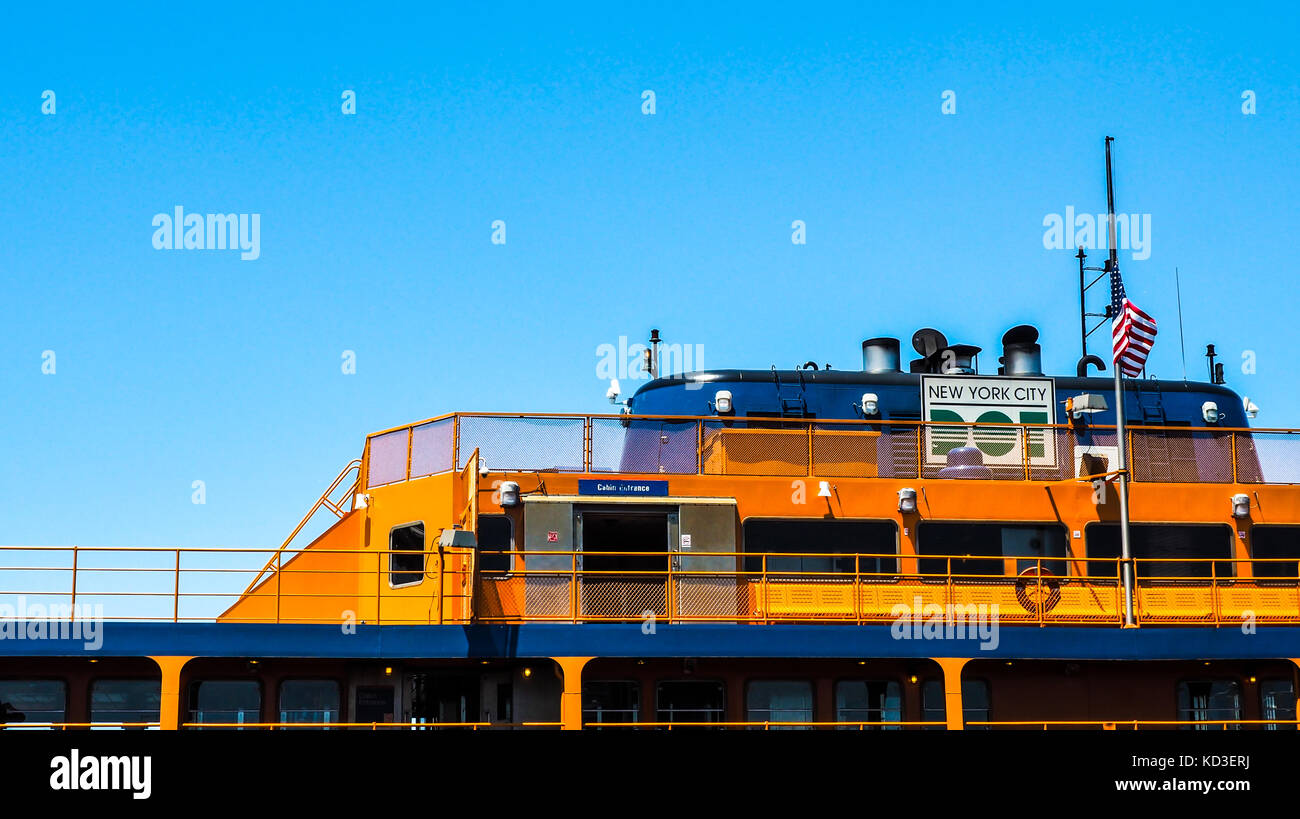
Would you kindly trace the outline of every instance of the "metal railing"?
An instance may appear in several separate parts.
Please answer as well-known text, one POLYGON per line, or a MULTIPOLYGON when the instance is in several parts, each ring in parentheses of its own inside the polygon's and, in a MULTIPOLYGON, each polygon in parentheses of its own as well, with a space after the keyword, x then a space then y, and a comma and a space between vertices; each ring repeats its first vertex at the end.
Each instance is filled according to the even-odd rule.
MULTIPOLYGON (((1128 720, 967 720, 964 724, 967 730, 999 729, 1022 730, 1224 730, 1235 729, 1296 730, 1300 725, 1297 719, 1277 719, 1163 720, 1148 719, 1128 720)), ((592 730, 619 729, 652 730, 791 730, 943 730, 947 726, 944 720, 906 721, 731 721, 709 722, 659 721, 605 722, 584 720, 582 728, 592 730)), ((561 729, 564 723, 547 721, 511 723, 487 722, 352 722, 302 723, 281 721, 237 723, 183 722, 179 727, 187 729, 323 730, 405 730, 410 731, 455 730, 484 731, 531 729, 561 729)), ((143 723, 82 722, 0 723, 0 730, 34 730, 159 729, 160 722, 143 723)))
MULTIPOLYGON (((569 622, 765 623, 895 623, 902 619, 966 623, 968 635, 990 620, 1007 625, 1088 624, 1114 626, 1124 622, 1119 558, 1029 557, 996 555, 690 552, 458 551, 457 561, 424 554, 424 570, 390 566, 390 555, 411 558, 411 552, 383 550, 305 549, 280 551, 285 557, 310 556, 310 560, 288 560, 249 597, 230 591, 255 572, 230 566, 246 554, 265 555, 268 550, 158 548, 4 547, 0 547, 0 619, 23 621, 58 620, 72 637, 80 620, 212 622, 338 623, 350 619, 376 624, 569 622), (486 571, 474 565, 490 557, 504 558, 512 568, 486 571), (392 587, 393 574, 416 581, 392 587)), ((1136 558, 1135 616, 1140 624, 1239 625, 1247 620, 1262 625, 1300 622, 1300 570, 1296 559, 1136 558)))
MULTIPOLYGON (((972 424, 902 420, 827 420, 792 418, 456 413, 368 435, 364 457, 363 486, 374 487, 461 469, 476 449, 489 469, 499 472, 616 473, 642 474, 990 479, 1045 482, 1077 479, 1108 470, 1094 468, 1102 462, 1114 469, 1116 438, 1114 426, 1043 424, 972 424)), ((1133 481, 1141 482, 1243 484, 1300 483, 1300 429, 1140 426, 1125 427, 1133 481)))

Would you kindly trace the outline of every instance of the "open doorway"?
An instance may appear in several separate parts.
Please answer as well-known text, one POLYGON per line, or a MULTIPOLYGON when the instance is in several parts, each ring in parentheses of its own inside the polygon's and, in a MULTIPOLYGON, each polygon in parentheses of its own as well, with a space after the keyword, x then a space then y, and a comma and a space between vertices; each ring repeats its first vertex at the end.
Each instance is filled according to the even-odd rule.
POLYGON ((604 507, 583 509, 577 512, 577 526, 582 572, 582 603, 584 615, 603 620, 641 620, 649 610, 660 616, 666 615, 667 572, 669 567, 671 526, 676 513, 666 509, 612 509, 604 507))

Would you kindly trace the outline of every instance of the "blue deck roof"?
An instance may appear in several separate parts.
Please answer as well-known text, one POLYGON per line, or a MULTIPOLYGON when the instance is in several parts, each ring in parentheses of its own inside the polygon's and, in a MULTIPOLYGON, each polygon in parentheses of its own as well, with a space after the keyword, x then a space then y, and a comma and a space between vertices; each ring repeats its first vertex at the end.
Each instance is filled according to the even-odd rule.
POLYGON ((1238 627, 1148 627, 1129 629, 1090 627, 1002 627, 996 649, 981 650, 979 640, 937 640, 895 639, 888 625, 773 625, 687 624, 658 626, 654 634, 643 634, 639 624, 560 624, 408 626, 357 626, 355 634, 344 634, 338 625, 107 622, 102 625, 103 643, 97 651, 86 650, 81 640, 0 640, 0 657, 109 657, 170 656, 286 658, 346 658, 388 660, 419 658, 448 659, 535 658, 579 656, 638 658, 669 657, 828 658, 913 658, 946 657, 1087 660, 1283 659, 1300 655, 1300 627, 1267 626, 1248 636, 1238 627))

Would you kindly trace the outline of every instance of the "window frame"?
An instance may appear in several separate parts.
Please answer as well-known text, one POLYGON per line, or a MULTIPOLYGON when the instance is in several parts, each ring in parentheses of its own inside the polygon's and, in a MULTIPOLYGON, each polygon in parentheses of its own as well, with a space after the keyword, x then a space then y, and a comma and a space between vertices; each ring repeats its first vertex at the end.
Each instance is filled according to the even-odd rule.
MULTIPOLYGON (((338 718, 330 721, 339 722, 344 722, 343 716, 346 705, 346 685, 338 679, 333 677, 284 677, 279 680, 276 687, 275 712, 280 717, 279 722, 288 722, 282 718, 286 709, 283 705, 284 685, 291 683, 333 683, 335 687, 337 696, 337 707, 335 711, 338 718)), ((311 727, 320 723, 303 722, 299 723, 295 722, 290 724, 311 727)))
MULTIPOLYGON (((1008 575, 1007 563, 1012 562, 1018 565, 1020 561, 1039 561, 1043 568, 1050 569, 1050 564, 1060 562, 1065 563, 1065 572, 1054 576, 1061 577, 1071 577, 1072 568, 1079 560, 1073 556, 1071 527, 1060 521, 940 519, 925 519, 916 522, 914 543, 918 574, 925 574, 919 570, 924 561, 945 559, 1002 561, 1002 572, 996 575, 978 575, 972 576, 968 573, 955 578, 960 582, 980 582, 979 577, 1018 577, 1022 571, 1018 569, 1008 575), (1063 534, 1064 554, 1058 557, 1047 557, 1037 558, 1006 554, 992 555, 959 555, 927 554, 922 551, 924 546, 923 529, 928 524, 976 526, 980 527, 995 526, 999 527, 1057 529, 1063 534)), ((924 582, 947 582, 945 577, 931 576, 921 578, 924 582)))
MULTIPOLYGON (((67 679, 60 677, 15 677, 0 678, 0 683, 51 683, 58 684, 62 690, 62 698, 61 719, 48 721, 57 724, 67 722, 70 686, 67 679)), ((46 720, 27 720, 24 712, 24 720, 20 722, 8 722, 0 721, 0 725, 8 729, 22 729, 30 722, 42 722, 46 720)), ((42 728, 31 728, 31 730, 46 730, 42 728)), ((59 730, 56 728, 50 728, 47 730, 59 730)))
MULTIPOLYGON (((897 520, 890 518, 847 517, 830 520, 820 517, 777 515, 779 516, 751 515, 741 519, 738 546, 740 566, 746 574, 751 573, 746 566, 747 559, 752 556, 758 558, 769 552, 752 552, 747 549, 746 527, 750 522, 767 523, 789 522, 830 525, 860 523, 871 523, 888 524, 893 527, 893 551, 894 571, 862 574, 861 569, 862 559, 855 561, 858 572, 833 572, 832 577, 852 578, 857 577, 863 582, 876 582, 891 583, 896 582, 901 573, 902 558, 901 549, 901 528, 897 520)), ((782 574, 780 570, 769 569, 769 574, 782 574)), ((879 562, 884 558, 865 558, 879 562)), ((858 553, 844 553, 845 556, 858 553)))
MULTIPOLYGON (((745 679, 744 687, 745 722, 758 722, 773 723, 773 720, 753 719, 754 708, 751 703, 752 688, 756 684, 799 684, 807 686, 809 706, 807 710, 808 716, 807 720, 796 720, 796 722, 815 722, 817 714, 817 687, 814 680, 809 678, 763 677, 745 679)), ((772 729, 793 730, 809 730, 816 726, 802 725, 785 725, 775 724, 772 729)), ((775 709, 770 707, 758 710, 771 714, 775 709)))
POLYGON ((161 693, 162 680, 149 677, 127 677, 108 676, 91 678, 88 688, 86 704, 89 721, 94 722, 100 721, 113 722, 109 720, 95 720, 95 697, 96 687, 102 683, 152 683, 157 687, 159 694, 159 705, 156 718, 148 720, 124 720, 128 722, 161 722, 161 716, 163 707, 161 693))
MULTIPOLYGON (((1240 722, 1245 719, 1246 707, 1246 688, 1241 678, 1234 676, 1189 676, 1178 678, 1174 686, 1174 706, 1175 720, 1180 730, 1217 730, 1213 724, 1191 724, 1191 720, 1184 715, 1180 702, 1180 694, 1183 688, 1190 683, 1230 683, 1235 687, 1236 697, 1236 717, 1226 722, 1235 724, 1225 726, 1227 730, 1239 730, 1244 727, 1240 722)), ((1219 721, 1211 719, 1204 722, 1213 723, 1219 721)))
MULTIPOLYGON (((866 684, 879 683, 897 686, 898 700, 898 725, 885 724, 870 726, 864 730, 900 730, 904 727, 900 724, 907 720, 906 713, 907 696, 904 681, 897 677, 886 676, 878 677, 850 676, 838 676, 831 680, 831 707, 835 722, 843 722, 840 717, 839 696, 840 685, 844 683, 862 683, 866 684)), ((844 729, 851 726, 836 726, 844 729)), ((887 722, 882 719, 882 723, 887 722)))
MULTIPOLYGON (((588 686, 599 684, 620 684, 629 686, 635 693, 635 710, 629 722, 636 723, 643 721, 644 706, 643 699, 643 686, 641 681, 633 678, 613 678, 583 681, 584 689, 588 686)), ((587 717, 589 713, 599 713, 592 709, 588 709, 584 703, 582 709, 584 728, 589 721, 587 717)), ((597 722, 598 725, 619 724, 611 722, 597 722)))
MULTIPOLYGON (((190 679, 186 694, 186 712, 192 718, 184 721, 194 723, 194 728, 201 730, 209 730, 205 724, 192 719, 193 714, 201 709, 197 707, 198 693, 204 683, 250 683, 255 686, 258 696, 257 718, 253 722, 261 722, 266 703, 265 682, 260 678, 234 677, 214 677, 201 679, 190 679)), ((223 730, 247 730, 241 727, 232 729, 227 728, 223 730)))
MULTIPOLYGON (((1218 563, 1227 563, 1232 571, 1229 575, 1218 574, 1217 569, 1212 569, 1213 574, 1195 578, 1176 578, 1161 576, 1142 575, 1136 570, 1143 565, 1135 562, 1134 580, 1141 582, 1171 582, 1180 583, 1191 582, 1234 581, 1239 578, 1236 568, 1235 546, 1238 534, 1234 526, 1221 522, 1191 521, 1160 521, 1142 520, 1130 522, 1130 531, 1135 527, 1178 526, 1204 529, 1219 528, 1226 534, 1226 553, 1224 557, 1201 558, 1185 558, 1189 561, 1209 561, 1211 566, 1218 563)), ((1122 574, 1115 578, 1107 576, 1092 576, 1091 563, 1098 562, 1117 563, 1117 558, 1107 557, 1093 557, 1090 553, 1089 530, 1107 527, 1120 528, 1120 522, 1096 520, 1085 523, 1083 527, 1083 562, 1087 569, 1087 575, 1092 582, 1121 582, 1122 574)))
POLYGON ((391 526, 388 533, 388 551, 389 563, 387 575, 389 589, 399 589, 412 587, 423 583, 427 569, 427 562, 429 551, 429 532, 423 520, 413 520, 391 526), (394 550, 393 545, 393 534, 399 529, 408 528, 418 526, 422 529, 422 548, 418 552, 414 550, 394 550), (408 569, 395 570, 393 564, 394 559, 398 556, 399 552, 405 555, 419 554, 421 558, 419 572, 408 569), (394 576, 399 574, 417 574, 418 578, 408 582, 394 584, 394 576))

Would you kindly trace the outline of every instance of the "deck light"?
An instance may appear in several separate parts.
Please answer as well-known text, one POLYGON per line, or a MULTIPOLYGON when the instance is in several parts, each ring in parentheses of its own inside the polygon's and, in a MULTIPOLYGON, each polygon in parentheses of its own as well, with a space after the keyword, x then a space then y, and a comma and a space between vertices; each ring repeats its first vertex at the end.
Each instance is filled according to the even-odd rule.
POLYGON ((818 497, 830 498, 832 495, 830 484, 828 481, 819 481, 818 497))
POLYGON ((384 672, 385 676, 391 676, 393 670, 392 667, 385 667, 384 672))
POLYGON ((1105 395, 1085 393, 1066 400, 1066 412, 1074 419, 1080 419, 1084 416, 1109 410, 1105 395))
POLYGON ((621 391, 620 385, 618 379, 612 379, 609 387, 606 393, 607 398, 611 404, 616 403, 621 391))
POLYGON ((528 678, 532 676, 532 671, 530 667, 525 667, 522 671, 523 677, 528 678))
POLYGON ((1232 513, 1235 518, 1245 518, 1249 516, 1250 512, 1250 499, 1248 495, 1244 494, 1234 494, 1231 499, 1232 505, 1232 513))
POLYGON ((520 501, 519 486, 518 482, 507 481, 500 484, 500 504, 504 507, 512 507, 518 505, 520 501))
POLYGON ((879 401, 878 396, 874 393, 863 393, 861 400, 861 408, 864 416, 873 416, 879 414, 879 401))
POLYGON ((1243 407, 1248 418, 1253 418, 1257 417, 1260 408, 1248 397, 1243 397, 1243 407))
POLYGON ((911 488, 903 488, 898 491, 899 502, 898 505, 898 512, 905 514, 911 514, 917 512, 916 490, 911 488))
POLYGON ((733 408, 733 400, 732 393, 727 390, 720 390, 715 393, 714 402, 714 406, 716 413, 720 415, 731 413, 733 408))
POLYGON ((1203 417, 1206 423, 1211 424, 1217 423, 1221 417, 1216 403, 1211 401, 1203 402, 1202 409, 1203 417))

